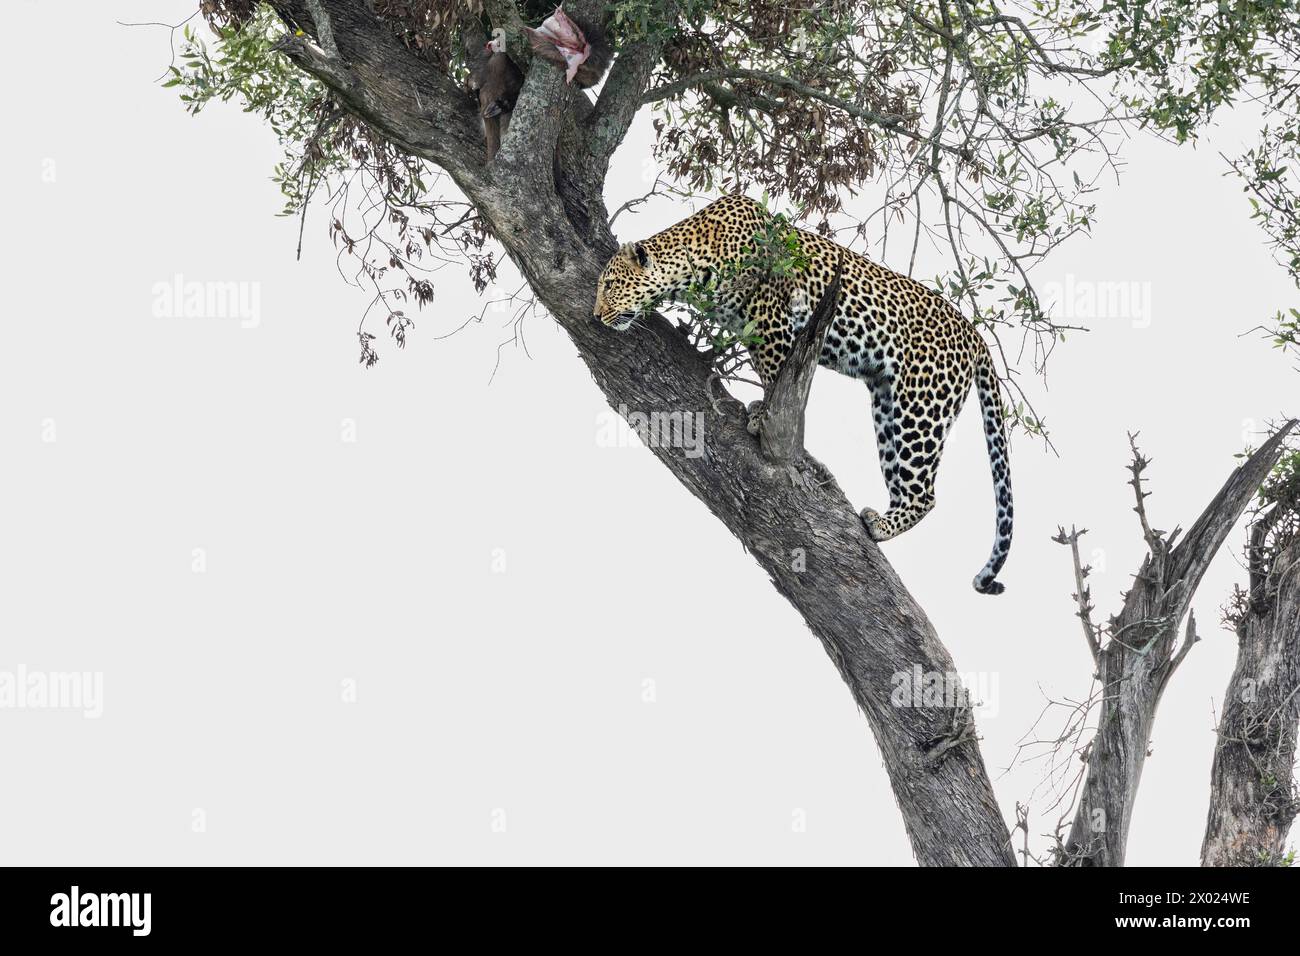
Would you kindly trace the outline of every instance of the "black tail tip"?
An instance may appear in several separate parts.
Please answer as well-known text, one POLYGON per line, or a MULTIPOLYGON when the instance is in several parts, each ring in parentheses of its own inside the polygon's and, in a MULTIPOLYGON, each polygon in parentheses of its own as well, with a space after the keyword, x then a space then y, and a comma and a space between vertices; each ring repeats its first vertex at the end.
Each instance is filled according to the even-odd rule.
POLYGON ((998 595, 1003 593, 1005 589, 1004 584, 993 579, 984 580, 980 577, 976 577, 973 582, 973 586, 976 591, 982 594, 993 595, 998 595))

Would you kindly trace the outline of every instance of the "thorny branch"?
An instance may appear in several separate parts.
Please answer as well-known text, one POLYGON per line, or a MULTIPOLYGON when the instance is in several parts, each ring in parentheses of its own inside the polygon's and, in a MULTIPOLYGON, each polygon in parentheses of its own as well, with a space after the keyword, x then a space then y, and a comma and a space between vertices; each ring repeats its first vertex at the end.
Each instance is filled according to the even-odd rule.
POLYGON ((1095 664, 1100 664, 1101 640, 1099 630, 1092 620, 1091 613, 1094 609, 1091 598, 1090 588, 1085 582, 1092 568, 1082 565, 1078 543, 1081 536, 1087 533, 1087 529, 1075 529, 1073 525, 1068 535, 1063 526, 1059 526, 1058 533, 1052 540, 1057 543, 1070 546, 1075 580, 1075 591, 1073 595, 1078 607, 1076 615, 1081 621, 1086 641, 1095 664))
POLYGON ((1144 538, 1153 555, 1169 547, 1163 540, 1163 533, 1152 529, 1147 517, 1144 501, 1151 494, 1142 490, 1143 473, 1150 463, 1150 459, 1144 457, 1140 452, 1136 443, 1137 435, 1129 432, 1128 437, 1132 454, 1132 459, 1128 469, 1131 475, 1129 483, 1133 489, 1136 501, 1134 509, 1139 518, 1144 538))

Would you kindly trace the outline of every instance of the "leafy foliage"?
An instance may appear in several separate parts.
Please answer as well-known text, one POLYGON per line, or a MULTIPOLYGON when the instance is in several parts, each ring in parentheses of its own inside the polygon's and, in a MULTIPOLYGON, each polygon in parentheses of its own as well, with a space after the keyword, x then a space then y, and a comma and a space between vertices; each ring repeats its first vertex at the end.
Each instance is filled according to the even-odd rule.
POLYGON ((1112 0, 1101 8, 1115 23, 1106 56, 1110 62, 1124 65, 1137 90, 1127 96, 1128 103, 1146 122, 1183 142, 1194 140, 1221 108, 1247 102, 1264 116, 1259 143, 1228 162, 1250 199, 1252 218, 1261 226, 1290 277, 1300 285, 1300 210, 1293 167, 1300 134, 1300 11, 1292 0, 1221 0, 1211 3, 1188 0, 1112 0))
POLYGON ((1286 351, 1300 353, 1300 310, 1291 308, 1284 312, 1280 311, 1275 315, 1272 325, 1265 330, 1276 348, 1286 351))
MULTIPOLYGON (((399 306, 409 299, 421 307, 434 300, 433 273, 452 263, 464 263, 480 293, 495 279, 497 260, 471 206, 462 200, 438 197, 443 173, 410 156, 342 109, 321 85, 280 55, 277 46, 294 33, 267 4, 231 4, 212 1, 204 6, 215 34, 212 50, 189 26, 184 30, 178 65, 173 65, 163 86, 179 88, 182 102, 195 115, 210 103, 237 101, 245 111, 262 116, 285 152, 272 173, 286 200, 280 214, 305 216, 310 199, 323 192, 330 212, 329 232, 337 248, 355 263, 355 270, 343 278, 374 293, 371 309, 378 305, 387 313, 385 323, 399 349, 405 346, 413 321, 399 306)), ((378 361, 372 335, 359 329, 362 363, 368 368, 378 361)), ((415 16, 417 5, 436 28, 435 3, 401 5, 406 15, 415 16)), ((434 44, 423 42, 427 32, 410 32, 410 43, 431 55, 440 55, 434 44)))
POLYGON ((743 303, 762 285, 775 278, 781 278, 806 269, 811 262, 803 251, 798 232, 785 214, 773 212, 766 220, 762 231, 757 233, 737 257, 708 278, 707 282, 691 284, 684 297, 685 323, 696 346, 709 352, 717 372, 723 379, 737 379, 747 363, 745 349, 762 344, 763 338, 756 333, 757 321, 732 318, 730 312, 742 317, 746 310, 743 304, 728 311, 723 305, 722 294, 725 289, 729 299, 738 299, 743 303))
POLYGON ((238 101, 246 112, 253 113, 265 120, 279 142, 289 150, 285 160, 276 167, 273 175, 285 196, 284 214, 293 214, 306 201, 302 177, 294 173, 306 163, 309 145, 318 146, 312 159, 319 172, 328 168, 340 173, 348 168, 348 157, 337 150, 327 154, 312 138, 328 98, 323 86, 275 53, 275 45, 289 32, 268 7, 258 7, 241 20, 216 27, 215 55, 189 25, 184 26, 178 65, 172 64, 164 87, 180 89, 180 98, 190 113, 197 115, 208 103, 238 101))
MULTIPOLYGON (((1300 229, 1290 161, 1297 143, 1297 14, 1290 0, 730 0, 606 0, 606 21, 617 46, 655 36, 665 44, 643 100, 654 112, 655 154, 679 190, 704 194, 729 188, 761 191, 812 216, 817 230, 855 244, 900 271, 915 272, 922 245, 939 251, 949 267, 934 282, 993 336, 1009 377, 1026 364, 1038 372, 1069 331, 1038 301, 1032 268, 1066 239, 1089 232, 1097 214, 1091 195, 1100 177, 1118 174, 1116 148, 1130 129, 1145 126, 1181 142, 1194 140, 1220 109, 1248 100, 1267 115, 1259 144, 1233 161, 1281 263, 1300 281, 1300 229), (865 191, 871 198, 864 215, 847 216, 846 197, 865 191), (1019 345, 1001 346, 1005 334, 1018 335, 1019 345)), ((493 280, 496 263, 471 207, 431 197, 438 175, 360 125, 276 53, 276 38, 292 27, 252 0, 202 0, 201 8, 217 32, 215 56, 189 36, 184 64, 172 77, 193 111, 214 99, 239 98, 268 122, 287 150, 276 176, 286 196, 285 212, 300 212, 323 183, 335 199, 339 183, 361 174, 383 199, 384 221, 400 234, 379 238, 374 221, 352 229, 336 214, 330 228, 343 249, 378 252, 361 271, 370 281, 413 260, 422 238, 426 255, 449 222, 458 224, 438 255, 468 263, 480 290, 493 280)), ((458 84, 466 75, 465 49, 496 23, 537 23, 551 11, 551 0, 375 0, 374 8, 406 46, 458 84)), ((1037 423, 1020 394, 1021 422, 1037 423)))

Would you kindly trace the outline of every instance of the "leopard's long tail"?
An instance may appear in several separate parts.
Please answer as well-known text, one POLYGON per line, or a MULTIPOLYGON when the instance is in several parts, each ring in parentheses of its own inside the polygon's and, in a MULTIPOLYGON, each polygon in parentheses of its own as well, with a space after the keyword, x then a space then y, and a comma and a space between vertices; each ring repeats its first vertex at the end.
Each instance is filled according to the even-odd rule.
POLYGON ((995 580, 1008 555, 1012 537, 1013 507, 1009 460, 1009 449, 997 375, 987 348, 981 348, 975 372, 975 382, 979 398, 993 481, 996 506, 996 528, 994 545, 988 562, 974 579, 973 586, 978 592, 986 594, 1001 594, 1005 585, 995 580))

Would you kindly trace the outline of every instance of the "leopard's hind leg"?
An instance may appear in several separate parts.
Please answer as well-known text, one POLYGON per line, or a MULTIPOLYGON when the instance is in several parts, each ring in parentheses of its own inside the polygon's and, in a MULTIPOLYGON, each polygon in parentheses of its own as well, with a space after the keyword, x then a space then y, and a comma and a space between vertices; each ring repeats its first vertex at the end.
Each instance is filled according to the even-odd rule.
MULTIPOLYGON (((897 461, 897 450, 894 440, 895 407, 892 382, 878 382, 869 386, 872 392, 873 420, 881 471, 889 492, 889 509, 892 513, 904 503, 904 493, 901 480, 894 466, 897 461)), ((863 521, 869 523, 868 514, 877 520, 881 516, 870 508, 862 510, 863 521)))
POLYGON ((873 540, 882 541, 896 536, 916 525, 935 505, 934 487, 937 469, 946 438, 970 388, 970 373, 957 375, 911 376, 901 379, 883 379, 873 384, 873 400, 876 434, 881 470, 890 494, 889 509, 882 515, 869 508, 863 509, 860 516, 873 540))

